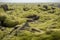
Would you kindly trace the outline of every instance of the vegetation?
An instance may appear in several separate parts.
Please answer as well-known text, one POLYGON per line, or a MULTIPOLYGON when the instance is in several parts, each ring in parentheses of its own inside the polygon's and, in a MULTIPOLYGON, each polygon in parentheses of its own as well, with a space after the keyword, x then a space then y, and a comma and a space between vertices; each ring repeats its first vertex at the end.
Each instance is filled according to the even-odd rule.
POLYGON ((0 40, 60 40, 60 7, 57 6, 60 4, 1 4, 0 7, 0 40))

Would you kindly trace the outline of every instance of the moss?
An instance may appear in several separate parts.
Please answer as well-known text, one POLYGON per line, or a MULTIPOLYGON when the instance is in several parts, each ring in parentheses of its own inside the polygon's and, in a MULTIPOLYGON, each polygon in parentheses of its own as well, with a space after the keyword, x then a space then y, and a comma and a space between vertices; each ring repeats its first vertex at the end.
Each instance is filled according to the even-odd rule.
POLYGON ((17 21, 9 19, 6 19, 3 24, 4 26, 9 27, 13 27, 17 25, 19 23, 17 21))
MULTIPOLYGON (((54 6, 50 6, 50 4, 7 4, 8 7, 8 9, 14 9, 14 10, 9 10, 9 11, 7 11, 6 12, 3 10, 3 8, 0 7, 0 25, 1 27, 5 27, 6 29, 2 31, 0 28, 0 40, 2 36, 6 34, 5 31, 7 31, 8 34, 16 25, 21 25, 19 27, 21 26, 22 27, 24 23, 26 23, 28 21, 29 28, 27 28, 23 30, 19 30, 18 32, 12 32, 13 34, 11 35, 10 36, 12 36, 12 37, 8 37, 6 38, 4 37, 2 40, 5 40, 6 39, 6 40, 8 40, 8 38, 10 38, 9 40, 60 40, 59 30, 60 31, 60 8, 56 7, 56 4, 54 4, 54 6), (34 32, 31 32, 31 31, 34 31, 34 32), (40 31, 40 32, 37 32, 37 31, 40 31), (35 22, 34 20, 36 20, 35 22), (1 21, 3 21, 3 23, 1 21), (31 16, 29 17, 29 16, 31 16), (32 29, 32 28, 34 28, 32 29), (33 15, 34 15, 34 16, 33 15), (1 23, 2 23, 2 24, 1 23), (57 31, 58 31, 58 32, 57 31), (14 34, 15 33, 15 34, 14 34), (5 39, 4 38, 5 38, 5 39)), ((13 30, 16 31, 16 30, 13 30)), ((24 26, 25 27, 25 26, 24 26)), ((9 35, 8 36, 9 36, 9 35)))
POLYGON ((6 15, 4 13, 0 13, 0 21, 4 21, 6 19, 6 15))

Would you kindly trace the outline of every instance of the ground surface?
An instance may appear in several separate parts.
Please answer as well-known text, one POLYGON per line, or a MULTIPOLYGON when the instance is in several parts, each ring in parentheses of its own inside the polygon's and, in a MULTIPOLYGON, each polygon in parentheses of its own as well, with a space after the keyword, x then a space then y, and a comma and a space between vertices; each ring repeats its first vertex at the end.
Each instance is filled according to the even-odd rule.
POLYGON ((60 40, 60 8, 59 4, 1 4, 0 7, 0 40, 60 40))

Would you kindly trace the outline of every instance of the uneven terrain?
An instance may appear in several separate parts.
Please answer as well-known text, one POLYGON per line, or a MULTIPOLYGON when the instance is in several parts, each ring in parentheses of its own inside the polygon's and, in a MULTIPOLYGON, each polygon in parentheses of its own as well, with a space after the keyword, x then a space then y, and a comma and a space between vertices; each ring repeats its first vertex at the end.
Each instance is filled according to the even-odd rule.
POLYGON ((54 3, 56 4, 46 4, 42 3, 44 4, 0 4, 0 40, 60 40, 60 4, 58 3, 59 4, 54 3))

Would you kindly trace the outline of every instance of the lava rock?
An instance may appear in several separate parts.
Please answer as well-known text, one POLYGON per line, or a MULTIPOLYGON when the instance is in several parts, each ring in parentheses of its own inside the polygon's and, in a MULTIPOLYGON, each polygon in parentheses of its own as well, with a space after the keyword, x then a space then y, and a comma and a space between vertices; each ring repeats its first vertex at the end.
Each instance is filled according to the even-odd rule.
POLYGON ((29 25, 27 21, 20 29, 20 30, 24 30, 31 27, 29 25))
POLYGON ((18 21, 9 19, 7 19, 3 22, 3 26, 6 27, 16 27, 14 26, 18 25, 18 21))
POLYGON ((3 26, 0 26, 0 30, 2 27, 3 26))
POLYGON ((31 16, 27 16, 27 18, 30 18, 34 20, 38 20, 39 18, 39 16, 35 15, 29 15, 31 16))
POLYGON ((47 5, 43 5, 43 8, 48 9, 48 6, 47 5))
POLYGON ((1 26, 0 25, 0 30, 3 31, 5 30, 5 27, 1 26))
POLYGON ((4 21, 5 21, 7 17, 4 15, 0 15, 0 25, 2 26, 4 21))
POLYGON ((55 8, 53 7, 50 8, 53 10, 55 10, 55 8))
POLYGON ((0 27, 1 25, 1 20, 0 22, 0 27))
POLYGON ((4 31, 5 29, 5 27, 3 27, 2 26, 1 31, 4 31))
POLYGON ((6 18, 6 16, 4 15, 0 15, 0 21, 4 21, 6 18))
POLYGON ((22 9, 25 11, 28 11, 30 9, 26 7, 22 9))
POLYGON ((55 13, 55 11, 50 11, 47 13, 55 13))
POLYGON ((19 25, 15 25, 17 26, 13 27, 12 31, 10 31, 9 35, 15 30, 19 28, 17 27, 21 27, 19 25))
POLYGON ((36 6, 40 7, 42 5, 39 4, 36 6))
POLYGON ((34 22, 34 20, 30 19, 28 19, 27 22, 34 22))
POLYGON ((33 28, 32 29, 31 31, 34 32, 39 32, 41 31, 33 28))
POLYGON ((0 6, 4 9, 4 11, 14 10, 12 9, 8 9, 8 5, 6 4, 0 6))

